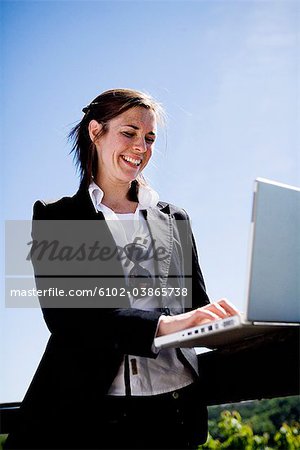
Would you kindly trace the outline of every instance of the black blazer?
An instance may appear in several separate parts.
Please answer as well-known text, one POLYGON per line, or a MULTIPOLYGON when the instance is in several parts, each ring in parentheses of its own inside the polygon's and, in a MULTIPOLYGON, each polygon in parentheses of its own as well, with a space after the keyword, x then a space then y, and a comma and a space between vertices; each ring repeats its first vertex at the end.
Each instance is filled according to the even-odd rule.
MULTIPOLYGON (((101 422, 103 399, 116 375, 124 355, 128 354, 156 358, 151 349, 161 311, 146 311, 130 308, 129 304, 121 308, 44 308, 42 303, 43 315, 51 334, 42 359, 22 403, 19 425, 14 435, 23 436, 31 432, 33 440, 50 433, 61 437, 69 431, 74 434, 75 429, 88 436, 93 434, 101 422)), ((155 208, 149 208, 145 213, 154 242, 161 244, 169 250, 169 255, 161 263, 158 273, 167 274, 171 267, 174 274, 182 263, 184 240, 189 241, 192 247, 192 268, 193 308, 202 306, 209 303, 199 263, 195 243, 186 211, 169 204, 159 202, 155 208), (179 220, 182 226, 178 227, 179 220)), ((65 197, 56 202, 48 204, 38 201, 34 204, 33 217, 33 237, 35 220, 104 220, 103 214, 96 212, 90 198, 88 191, 80 189, 73 197, 65 197)), ((115 245, 107 224, 100 239, 115 245)), ((122 272, 121 262, 116 268, 116 272, 122 272)), ((37 284, 42 281, 37 278, 37 284)), ((180 283, 180 276, 176 282, 180 283)))

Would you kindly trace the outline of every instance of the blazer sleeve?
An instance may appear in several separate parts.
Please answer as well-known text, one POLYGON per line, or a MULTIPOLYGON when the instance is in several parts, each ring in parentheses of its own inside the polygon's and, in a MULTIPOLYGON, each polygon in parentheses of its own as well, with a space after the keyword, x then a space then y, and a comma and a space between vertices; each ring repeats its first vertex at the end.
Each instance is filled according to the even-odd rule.
MULTIPOLYGON (((141 356, 151 357, 155 358, 158 355, 152 352, 152 346, 161 312, 157 311, 145 311, 137 309, 127 308, 71 308, 43 307, 43 298, 39 297, 44 318, 49 330, 54 338, 58 338, 62 342, 73 345, 86 346, 109 349, 123 353, 141 356)), ((38 200, 34 205, 33 210, 32 237, 34 240, 39 220, 53 220, 58 219, 51 209, 51 204, 48 205, 38 200)), ((37 288, 47 289, 47 287, 53 287, 53 279, 36 275, 36 280, 37 288)), ((37 271, 37 263, 33 262, 35 275, 37 271)), ((55 297, 55 301, 60 300, 55 297)))

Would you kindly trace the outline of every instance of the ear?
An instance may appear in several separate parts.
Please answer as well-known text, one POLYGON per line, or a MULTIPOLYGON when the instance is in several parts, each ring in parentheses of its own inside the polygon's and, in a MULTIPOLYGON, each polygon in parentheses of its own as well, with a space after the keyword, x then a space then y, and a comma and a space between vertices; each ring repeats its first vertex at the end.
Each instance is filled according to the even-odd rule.
POLYGON ((93 120, 90 121, 88 126, 89 136, 92 142, 95 143, 97 137, 103 126, 103 125, 98 123, 97 121, 93 119, 93 120))

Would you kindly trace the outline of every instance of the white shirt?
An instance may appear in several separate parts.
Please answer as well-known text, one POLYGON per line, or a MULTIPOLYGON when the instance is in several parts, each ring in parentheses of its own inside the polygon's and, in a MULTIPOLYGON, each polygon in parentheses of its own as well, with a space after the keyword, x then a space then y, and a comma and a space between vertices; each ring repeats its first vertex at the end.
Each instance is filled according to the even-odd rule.
MULTIPOLYGON (((131 395, 142 396, 161 394, 167 392, 179 389, 193 383, 193 376, 190 369, 185 366, 178 360, 175 349, 161 349, 156 359, 149 358, 132 355, 128 355, 129 361, 130 383, 131 395)), ((125 214, 117 214, 109 208, 101 203, 103 196, 103 192, 96 183, 92 182, 89 187, 89 193, 95 209, 102 212, 117 245, 123 247, 129 243, 133 242, 136 236, 141 237, 144 243, 151 244, 151 238, 147 223, 141 211, 157 204, 158 198, 157 193, 148 187, 139 187, 139 203, 135 213, 125 214)), ((125 392, 124 361, 123 361, 115 378, 107 394, 119 396, 124 396, 125 392)), ((156 299, 152 297, 144 297, 133 303, 133 297, 129 297, 132 308, 147 310, 161 306, 155 303, 156 299)), ((143 261, 143 267, 147 269, 153 276, 155 274, 153 259, 143 261)), ((122 260, 124 275, 127 276, 134 265, 131 261, 122 260)), ((189 359, 193 361, 193 366, 197 368, 197 356, 194 349, 183 349, 189 353, 189 359)))

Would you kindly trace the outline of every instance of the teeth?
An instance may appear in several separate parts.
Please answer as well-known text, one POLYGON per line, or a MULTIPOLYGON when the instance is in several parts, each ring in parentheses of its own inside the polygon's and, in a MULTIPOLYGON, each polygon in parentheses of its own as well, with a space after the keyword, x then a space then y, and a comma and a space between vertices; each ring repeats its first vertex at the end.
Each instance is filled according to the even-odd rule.
POLYGON ((126 156, 122 155, 122 156, 124 160, 132 163, 136 165, 136 166, 140 165, 141 161, 141 160, 131 158, 131 157, 126 156))

